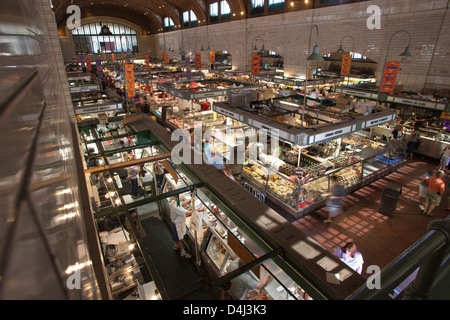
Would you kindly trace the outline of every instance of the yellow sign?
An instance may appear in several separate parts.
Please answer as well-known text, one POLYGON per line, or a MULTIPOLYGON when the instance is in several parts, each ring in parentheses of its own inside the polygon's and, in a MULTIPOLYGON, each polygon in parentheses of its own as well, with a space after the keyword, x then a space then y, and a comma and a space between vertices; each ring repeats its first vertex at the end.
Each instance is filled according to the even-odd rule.
POLYGON ((212 51, 210 53, 210 60, 211 64, 215 63, 215 53, 216 52, 212 51))

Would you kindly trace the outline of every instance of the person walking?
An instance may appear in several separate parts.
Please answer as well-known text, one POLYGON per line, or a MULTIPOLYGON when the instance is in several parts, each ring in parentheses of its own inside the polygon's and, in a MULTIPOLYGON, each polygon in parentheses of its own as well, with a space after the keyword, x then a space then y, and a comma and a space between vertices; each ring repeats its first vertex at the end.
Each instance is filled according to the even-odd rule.
POLYGON ((429 178, 432 174, 432 170, 429 170, 424 176, 419 185, 419 208, 422 210, 426 209, 424 208, 426 193, 427 188, 428 188, 424 181, 425 179, 429 178))
POLYGON ((440 164, 438 168, 438 170, 446 171, 446 169, 450 162, 450 145, 447 145, 444 149, 440 159, 440 164))
POLYGON ((445 174, 443 171, 439 170, 429 178, 423 180, 421 184, 426 184, 427 186, 426 194, 425 199, 423 215, 431 217, 432 216, 432 212, 435 208, 435 207, 439 206, 442 196, 445 190, 445 184, 442 178, 445 174))
POLYGON ((338 177, 334 175, 330 176, 331 181, 331 185, 330 192, 331 194, 328 199, 326 205, 326 210, 328 214, 328 219, 324 220, 325 223, 331 223, 333 217, 335 217, 343 212, 343 200, 346 195, 346 191, 343 185, 338 181, 338 177))
POLYGON ((349 242, 344 245, 344 246, 339 248, 335 250, 334 255, 339 258, 351 268, 360 274, 362 273, 363 263, 364 265, 364 260, 362 254, 358 251, 355 243, 353 242, 349 242))
POLYGON ((419 126, 415 124, 413 132, 411 132, 409 137, 407 141, 407 147, 406 156, 410 158, 412 161, 413 157, 413 154, 416 147, 417 143, 420 138, 419 126))

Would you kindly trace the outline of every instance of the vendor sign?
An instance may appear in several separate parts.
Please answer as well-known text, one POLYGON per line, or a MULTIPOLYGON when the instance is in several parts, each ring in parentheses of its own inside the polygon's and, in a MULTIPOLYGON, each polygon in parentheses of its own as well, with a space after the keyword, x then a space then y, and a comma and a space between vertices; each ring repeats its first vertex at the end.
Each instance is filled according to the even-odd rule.
POLYGON ((135 97, 136 94, 135 87, 134 77, 133 64, 126 64, 125 67, 125 76, 127 93, 127 97, 130 98, 135 97))
POLYGON ((213 64, 215 63, 215 53, 214 51, 210 51, 210 63, 213 64))
POLYGON ((88 71, 92 71, 91 62, 90 58, 91 57, 87 56, 85 58, 86 63, 86 67, 88 71))
POLYGON ((167 52, 165 52, 165 63, 168 64, 170 63, 169 58, 169 53, 167 52))
POLYGON ((394 91, 395 83, 399 68, 399 66, 400 62, 391 61, 387 61, 386 64, 382 79, 380 92, 392 94, 394 91))
POLYGON ((200 53, 196 53, 195 58, 196 63, 196 67, 199 68, 201 67, 201 55, 200 53))
POLYGON ((351 56, 352 55, 343 55, 342 60, 341 72, 341 76, 347 76, 350 74, 351 56))
POLYGON ((258 55, 253 55, 252 58, 252 74, 259 74, 260 72, 260 56, 258 55))
POLYGON ((145 56, 146 69, 148 72, 150 68, 149 67, 149 53, 147 52, 146 51, 145 56))

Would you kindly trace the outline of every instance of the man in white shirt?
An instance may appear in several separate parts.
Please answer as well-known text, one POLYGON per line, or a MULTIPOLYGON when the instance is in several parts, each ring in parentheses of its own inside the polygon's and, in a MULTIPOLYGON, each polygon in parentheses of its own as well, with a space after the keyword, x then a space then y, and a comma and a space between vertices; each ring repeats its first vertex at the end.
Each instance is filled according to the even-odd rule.
MULTIPOLYGON (((172 199, 170 202, 170 207, 171 229, 172 235, 175 242, 174 245, 174 250, 180 250, 181 256, 188 259, 192 257, 185 249, 182 241, 186 232, 186 227, 185 222, 187 217, 191 216, 194 210, 187 210, 183 207, 188 204, 191 200, 184 200, 183 195, 179 194, 180 201, 178 202, 176 197, 172 197, 172 199)), ((197 211, 204 211, 206 207, 202 207, 197 211)))

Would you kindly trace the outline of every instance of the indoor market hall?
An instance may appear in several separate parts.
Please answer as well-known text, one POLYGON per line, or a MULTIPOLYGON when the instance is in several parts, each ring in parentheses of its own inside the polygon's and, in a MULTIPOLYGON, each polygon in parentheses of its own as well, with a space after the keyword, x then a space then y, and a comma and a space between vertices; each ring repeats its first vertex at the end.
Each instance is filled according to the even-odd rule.
MULTIPOLYGON (((274 318, 280 311, 298 307, 296 301, 350 301, 449 300, 450 189, 450 47, 449 0, 339 0, 109 0, 0 0, 0 101, 3 154, 0 169, 0 198, 4 209, 0 215, 0 300, 169 301, 169 315, 198 317, 263 316, 274 318)), ((151 301, 150 308, 168 307, 151 301)))

